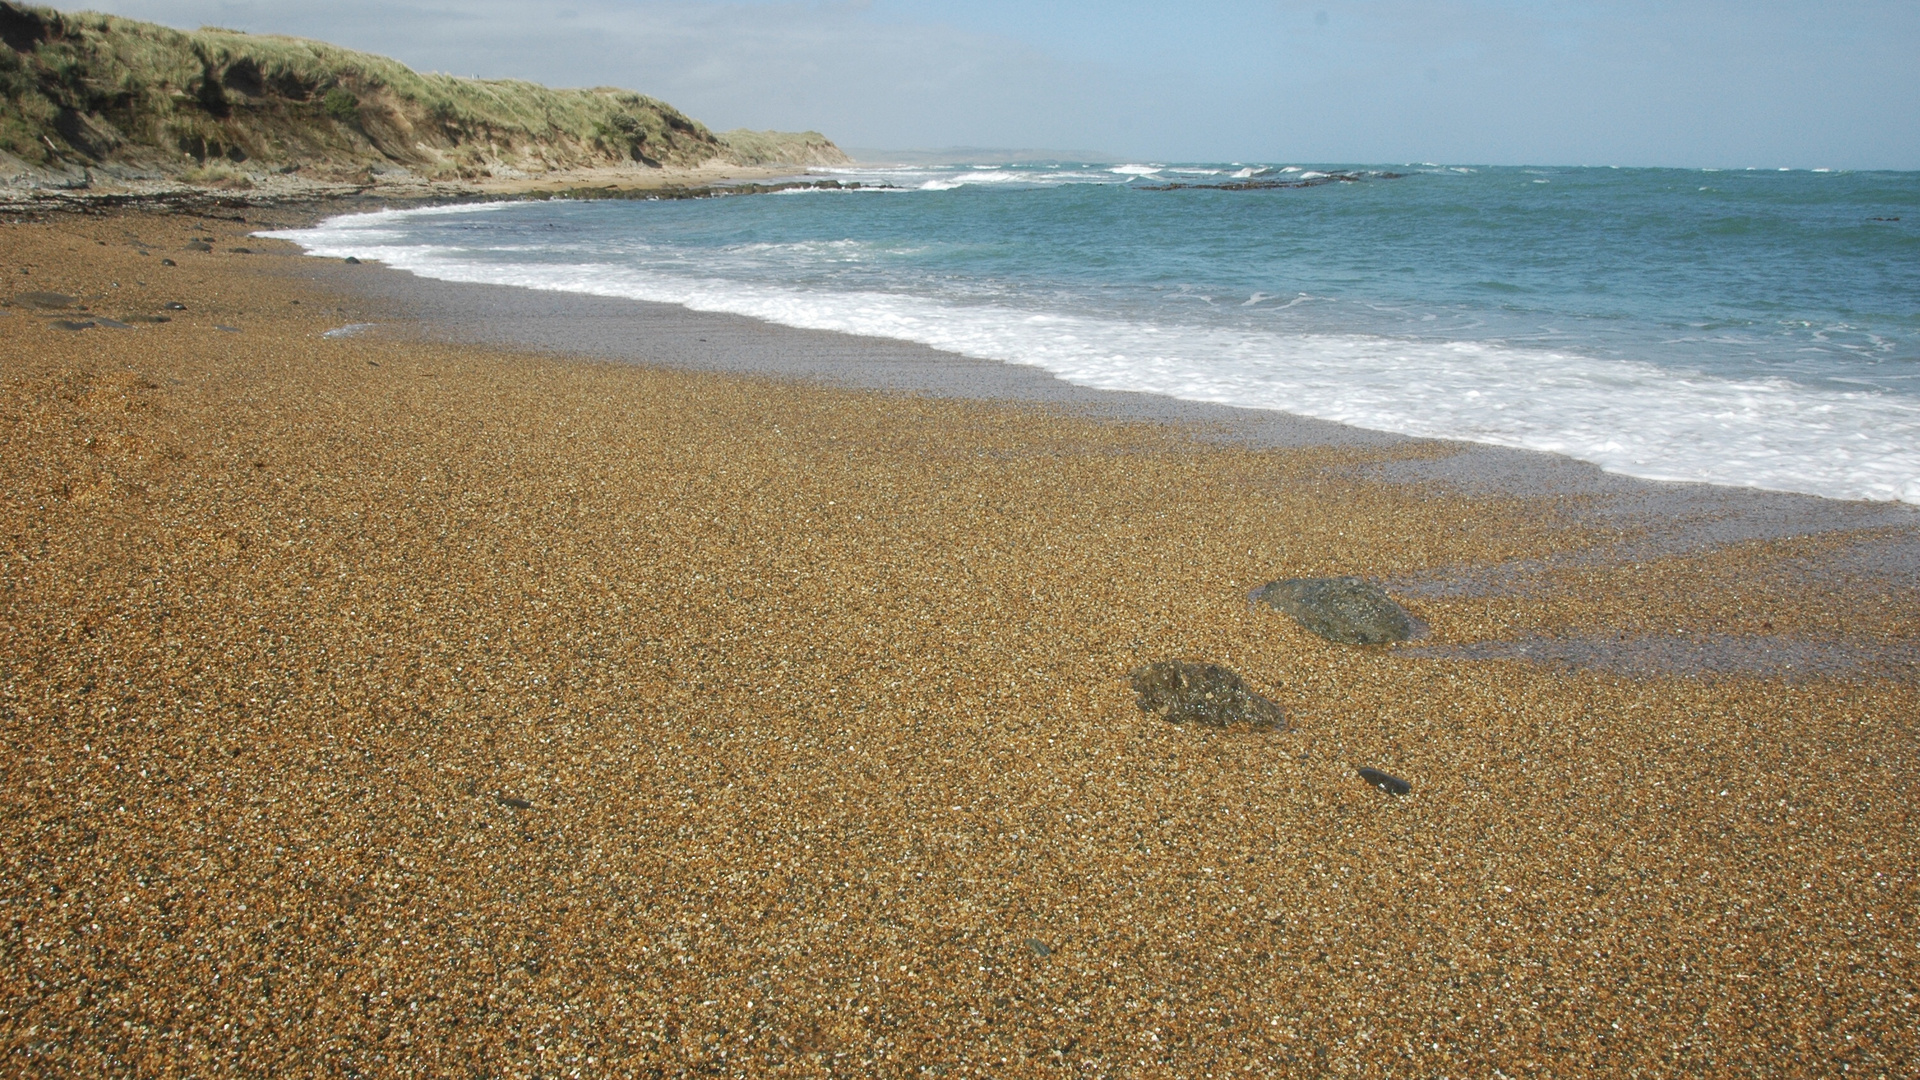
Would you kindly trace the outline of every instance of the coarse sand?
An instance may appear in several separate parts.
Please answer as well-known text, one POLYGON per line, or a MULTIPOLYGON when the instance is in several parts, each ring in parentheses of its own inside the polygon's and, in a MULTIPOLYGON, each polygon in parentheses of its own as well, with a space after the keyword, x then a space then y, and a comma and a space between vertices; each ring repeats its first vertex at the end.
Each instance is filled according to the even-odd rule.
POLYGON ((0 301, 32 290, 76 297, 69 309, 14 304, 0 320, 0 904, 0 1070, 15 1076, 1405 1076, 1914 1076, 1920 1064, 1916 617, 1910 526, 1762 538, 1623 559, 1555 560, 1617 542, 1574 495, 1524 495, 1391 478, 1455 451, 1416 440, 1265 448, 1045 405, 973 401, 515 352, 345 326, 393 318, 303 272, 291 245, 243 236, 260 222, 119 212, 0 224, 0 301), (1523 588, 1407 589, 1397 595, 1431 632, 1410 648, 1333 645, 1247 595, 1272 579, 1350 574, 1413 583, 1499 566, 1528 567, 1523 588), (1698 673, 1473 657, 1490 643, 1621 640, 1654 634, 1858 648, 1872 663, 1698 673), (1171 725, 1138 711, 1128 673, 1162 658, 1224 664, 1286 711, 1287 732, 1171 725), (1409 781, 1401 797, 1368 784, 1361 767, 1409 781))

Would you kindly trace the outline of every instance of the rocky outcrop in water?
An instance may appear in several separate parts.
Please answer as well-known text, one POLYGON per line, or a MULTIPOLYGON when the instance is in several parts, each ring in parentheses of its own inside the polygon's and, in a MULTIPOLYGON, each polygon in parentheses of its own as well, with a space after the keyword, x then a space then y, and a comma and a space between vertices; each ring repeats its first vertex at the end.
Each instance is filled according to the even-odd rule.
POLYGON ((1220 728, 1243 723, 1257 730, 1287 730, 1284 713, 1280 706, 1252 690, 1239 675, 1219 665, 1166 659, 1145 665, 1132 673, 1131 684, 1137 695, 1140 710, 1175 724, 1190 723, 1220 728))
POLYGON ((1293 616, 1303 627, 1331 641, 1346 644, 1372 645, 1404 641, 1419 635, 1425 628, 1379 587, 1358 577, 1287 579, 1273 582, 1254 592, 1252 599, 1293 616))

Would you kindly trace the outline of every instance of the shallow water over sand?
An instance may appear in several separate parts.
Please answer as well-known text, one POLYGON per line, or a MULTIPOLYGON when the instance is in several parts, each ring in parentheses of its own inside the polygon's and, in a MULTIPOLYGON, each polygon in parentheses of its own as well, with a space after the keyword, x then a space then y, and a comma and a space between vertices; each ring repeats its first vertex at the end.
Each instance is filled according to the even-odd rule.
POLYGON ((1038 366, 1080 385, 1298 413, 1366 428, 1558 452, 1633 476, 1770 488, 1843 498, 1920 500, 1920 176, 1913 174, 1724 173, 1677 170, 1404 168, 1350 172, 1237 164, 1172 167, 1145 164, 866 169, 837 174, 862 189, 678 202, 519 203, 360 215, 285 234, 319 254, 376 257, 423 276, 671 302, 793 325, 915 341, 962 355, 1038 366), (1313 183, 1310 187, 1224 188, 1220 185, 1313 183))

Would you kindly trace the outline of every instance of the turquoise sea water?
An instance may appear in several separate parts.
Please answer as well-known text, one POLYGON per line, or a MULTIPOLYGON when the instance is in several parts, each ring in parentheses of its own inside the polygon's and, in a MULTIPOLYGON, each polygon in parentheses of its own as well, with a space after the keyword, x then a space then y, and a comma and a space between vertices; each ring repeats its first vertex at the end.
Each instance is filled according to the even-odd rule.
POLYGON ((1766 487, 1839 497, 1920 500, 1920 174, 1617 169, 1105 164, 963 165, 942 168, 813 170, 863 188, 691 201, 508 203, 357 215, 286 235, 321 255, 373 257, 426 276, 660 300, 802 326, 904 338, 979 357, 1038 365, 1083 384, 1302 413, 1372 428, 1555 451, 1638 476, 1766 487), (1311 185, 1225 190, 1210 185, 1251 183, 1311 185))

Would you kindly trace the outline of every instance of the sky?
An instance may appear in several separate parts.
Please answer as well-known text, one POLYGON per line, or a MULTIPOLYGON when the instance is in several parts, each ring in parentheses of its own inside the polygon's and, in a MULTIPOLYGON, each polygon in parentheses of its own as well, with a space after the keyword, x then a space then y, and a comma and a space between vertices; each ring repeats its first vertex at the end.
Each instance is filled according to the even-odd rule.
POLYGON ((822 131, 843 146, 861 148, 1019 147, 1093 151, 1128 160, 1920 169, 1920 3, 1915 0, 1305 0, 974 0, 838 0, 834 2, 583 0, 543 3, 472 0, 109 0, 88 7, 184 28, 205 25, 313 37, 394 57, 418 69, 573 86, 616 85, 658 96, 718 130, 740 127, 822 131))

